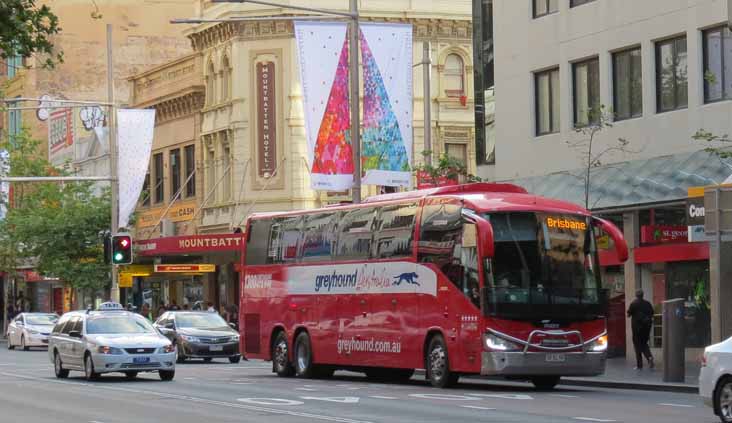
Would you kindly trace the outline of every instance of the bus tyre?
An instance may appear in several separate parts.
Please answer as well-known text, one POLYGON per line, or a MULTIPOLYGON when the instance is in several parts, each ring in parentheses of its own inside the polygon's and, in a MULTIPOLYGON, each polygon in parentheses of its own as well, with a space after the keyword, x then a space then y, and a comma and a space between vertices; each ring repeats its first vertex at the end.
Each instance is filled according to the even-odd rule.
POLYGON ((297 377, 304 378, 313 378, 315 373, 312 357, 312 350, 309 336, 306 332, 302 332, 297 337, 295 341, 295 373, 297 377))
POLYGON ((554 389, 559 382, 561 376, 536 376, 531 378, 531 380, 537 390, 546 391, 554 389))
POLYGON ((276 335, 275 340, 272 345, 271 355, 273 364, 273 371, 280 377, 290 377, 294 375, 294 369, 289 359, 289 353, 286 333, 282 331, 276 335))
POLYGON ((447 388, 456 384, 460 376, 450 370, 447 347, 443 338, 441 335, 436 335, 431 340, 428 347, 427 358, 427 375, 431 383, 434 387, 447 388))

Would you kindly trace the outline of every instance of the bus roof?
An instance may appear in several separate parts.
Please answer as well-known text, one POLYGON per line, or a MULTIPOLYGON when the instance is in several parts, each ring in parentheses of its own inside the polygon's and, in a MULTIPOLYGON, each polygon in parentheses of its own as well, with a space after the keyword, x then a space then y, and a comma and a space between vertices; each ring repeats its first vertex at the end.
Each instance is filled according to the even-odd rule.
MULTIPOLYGON (((587 210, 573 203, 536 196, 528 193, 524 188, 510 184, 482 183, 474 183, 461 185, 442 187, 380 195, 364 199, 360 205, 365 207, 370 205, 396 203, 411 200, 419 200, 429 197, 458 197, 465 200, 465 204, 479 212, 506 211, 543 211, 547 212, 589 215, 587 210)), ((319 209, 279 212, 265 212, 252 214, 249 218, 282 217, 292 215, 297 215, 351 208, 360 206, 351 203, 333 205, 319 209)))

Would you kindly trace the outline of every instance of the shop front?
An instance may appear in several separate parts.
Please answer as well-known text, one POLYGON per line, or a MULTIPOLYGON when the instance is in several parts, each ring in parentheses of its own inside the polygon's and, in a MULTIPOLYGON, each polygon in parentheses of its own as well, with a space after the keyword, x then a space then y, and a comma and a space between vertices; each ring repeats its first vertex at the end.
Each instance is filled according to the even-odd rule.
POLYGON ((120 287, 123 288, 121 298, 125 304, 129 303, 138 309, 146 303, 156 317, 163 309, 174 309, 206 310, 210 302, 219 313, 233 305, 238 305, 239 291, 237 266, 244 241, 243 234, 212 234, 156 238, 135 242, 135 264, 121 269, 120 287))

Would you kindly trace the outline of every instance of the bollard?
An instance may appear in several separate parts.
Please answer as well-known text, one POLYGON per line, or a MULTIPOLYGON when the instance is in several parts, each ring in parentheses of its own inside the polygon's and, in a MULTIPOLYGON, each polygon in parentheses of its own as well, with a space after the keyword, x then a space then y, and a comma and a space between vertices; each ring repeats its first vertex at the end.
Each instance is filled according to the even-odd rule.
POLYGON ((662 316, 663 322, 663 367, 664 373, 663 378, 664 382, 685 382, 685 316, 684 299, 678 298, 663 302, 663 312, 662 316))

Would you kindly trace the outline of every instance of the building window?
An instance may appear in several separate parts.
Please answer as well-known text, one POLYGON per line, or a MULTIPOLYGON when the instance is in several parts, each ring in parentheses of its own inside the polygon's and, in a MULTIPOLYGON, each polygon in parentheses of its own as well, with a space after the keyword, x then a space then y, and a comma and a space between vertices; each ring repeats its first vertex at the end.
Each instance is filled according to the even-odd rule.
POLYGON ((189 145, 184 148, 185 156, 185 176, 187 181, 186 186, 186 191, 185 193, 186 197, 194 197, 196 194, 196 183, 195 185, 196 178, 195 176, 191 177, 191 176, 195 171, 195 145, 189 145))
POLYGON ((230 99, 231 80, 231 74, 230 65, 228 57, 224 56, 222 63, 221 76, 221 97, 223 101, 230 99))
POLYGON ((558 0, 533 0, 533 14, 534 18, 537 18, 558 12, 558 0))
POLYGON ((535 81, 536 135, 542 135, 559 132, 560 122, 559 83, 559 68, 549 70, 535 73, 535 81))
POLYGON ((596 0, 570 0, 570 6, 571 8, 583 5, 594 1, 596 0))
POLYGON ((23 57, 19 55, 15 55, 7 58, 6 60, 7 68, 7 75, 8 79, 12 79, 23 66, 23 57))
POLYGON ((444 69, 445 93, 446 97, 460 97, 465 95, 464 61, 460 56, 456 54, 450 54, 446 57, 444 69))
POLYGON ((222 163, 224 175, 223 180, 223 197, 224 201, 229 201, 232 197, 232 178, 233 170, 231 164, 231 152, 229 144, 225 144, 223 148, 223 152, 222 163))
POLYGON ((216 195, 213 191, 216 184, 216 174, 215 151, 213 148, 210 148, 207 153, 207 169, 208 171, 206 185, 207 191, 206 195, 210 195, 215 203, 216 199, 216 195))
POLYGON ((686 36, 656 43, 656 70, 657 108, 659 112, 662 112, 679 109, 686 108, 688 103, 687 58, 687 51, 686 36))
POLYGON ((175 199, 178 195, 181 188, 181 164, 180 149, 175 149, 170 151, 170 157, 169 155, 170 164, 171 200, 175 199))
POLYGON ((213 62, 209 62, 207 75, 206 76, 206 96, 207 104, 211 105, 215 104, 216 99, 215 92, 215 70, 213 62))
POLYGON ((642 116, 642 72, 641 51, 640 47, 613 54, 613 104, 615 120, 621 120, 642 116))
POLYGON ((163 153, 157 153, 153 156, 153 160, 155 184, 153 191, 154 191, 154 199, 155 203, 162 203, 165 197, 164 194, 164 189, 163 162, 163 153))
POLYGON ((456 143, 445 143, 445 152, 447 156, 458 161, 460 163, 467 166, 467 148, 466 144, 456 143))
MULTIPOLYGON (((9 110, 7 115, 8 117, 8 131, 9 141, 14 143, 16 138, 22 131, 22 110, 9 110)), ((11 102, 7 103, 9 108, 14 108, 21 107, 21 102, 11 102)))
POLYGON ((703 32, 704 76, 704 89, 705 103, 728 99, 732 99, 732 33, 726 26, 708 30, 703 32))
POLYGON ((574 114, 574 123, 576 127, 580 127, 599 122, 600 101, 599 64, 599 60, 596 58, 586 61, 573 64, 574 114))
POLYGON ((150 205, 150 200, 151 196, 150 189, 150 172, 148 171, 145 177, 143 185, 142 194, 142 206, 145 207, 150 205))

